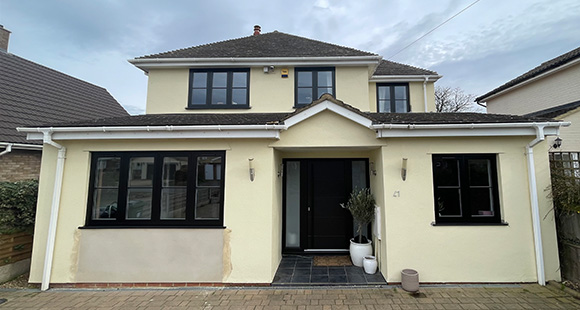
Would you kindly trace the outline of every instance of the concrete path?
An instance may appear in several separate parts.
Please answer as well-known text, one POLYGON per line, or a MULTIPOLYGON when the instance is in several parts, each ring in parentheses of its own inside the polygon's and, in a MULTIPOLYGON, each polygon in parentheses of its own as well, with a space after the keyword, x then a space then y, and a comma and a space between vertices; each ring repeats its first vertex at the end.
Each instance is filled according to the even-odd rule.
POLYGON ((244 310, 321 310, 340 309, 355 310, 394 309, 580 309, 580 301, 560 291, 533 284, 520 285, 454 286, 421 287, 420 294, 414 296, 397 287, 391 286, 384 288, 347 288, 343 287, 295 288, 237 288, 161 289, 81 290, 52 290, 45 292, 34 290, 0 290, 0 297, 7 300, 0 305, 0 309, 157 309, 244 310))

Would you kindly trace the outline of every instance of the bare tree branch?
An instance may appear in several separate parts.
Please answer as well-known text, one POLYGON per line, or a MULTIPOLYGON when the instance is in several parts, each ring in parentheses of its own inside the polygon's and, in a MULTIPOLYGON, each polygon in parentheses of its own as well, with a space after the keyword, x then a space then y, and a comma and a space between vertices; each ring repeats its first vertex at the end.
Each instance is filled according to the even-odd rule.
POLYGON ((461 89, 457 87, 456 88, 436 86, 435 91, 435 96, 436 112, 484 112, 474 104, 474 100, 476 96, 472 94, 467 94, 461 89))

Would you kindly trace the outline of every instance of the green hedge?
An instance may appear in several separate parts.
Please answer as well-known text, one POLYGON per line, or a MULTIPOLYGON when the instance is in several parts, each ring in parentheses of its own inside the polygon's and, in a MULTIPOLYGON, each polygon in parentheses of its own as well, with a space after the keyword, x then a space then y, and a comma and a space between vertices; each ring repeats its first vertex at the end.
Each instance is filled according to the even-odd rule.
POLYGON ((38 181, 34 180, 26 180, 28 181, 8 182, 0 182, 0 233, 12 233, 20 231, 32 230, 34 223, 36 209, 36 205, 38 189, 38 181))
POLYGON ((565 169, 557 169, 551 168, 551 177, 552 185, 549 197, 553 198, 554 208, 559 214, 576 214, 580 213, 580 177, 575 175, 573 170, 565 169))

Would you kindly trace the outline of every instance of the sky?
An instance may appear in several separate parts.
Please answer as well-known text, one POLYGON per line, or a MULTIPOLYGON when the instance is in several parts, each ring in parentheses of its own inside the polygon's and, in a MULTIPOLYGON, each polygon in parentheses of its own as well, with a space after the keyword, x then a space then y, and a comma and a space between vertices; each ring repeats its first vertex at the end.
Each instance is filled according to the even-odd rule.
POLYGON ((263 34, 274 30, 376 53, 390 60, 436 71, 444 77, 435 84, 441 86, 458 87, 468 94, 481 95, 497 87, 544 62, 580 46, 580 0, 416 0, 302 1, 216 0, 212 1, 92 0, 0 0, 0 24, 12 32, 8 52, 105 88, 132 114, 141 114, 145 111, 147 78, 141 70, 128 63, 128 59, 150 54, 251 35, 255 24, 261 25, 263 34), (446 20, 475 2, 475 4, 443 25, 446 20), (438 26, 436 30, 405 49, 411 43, 438 26))

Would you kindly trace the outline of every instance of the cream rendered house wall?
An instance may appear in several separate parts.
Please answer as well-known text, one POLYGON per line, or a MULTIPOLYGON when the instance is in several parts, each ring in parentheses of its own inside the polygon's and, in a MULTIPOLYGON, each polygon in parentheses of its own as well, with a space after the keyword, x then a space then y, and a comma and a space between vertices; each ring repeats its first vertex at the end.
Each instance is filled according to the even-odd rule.
POLYGON ((486 102, 488 113, 512 114, 520 115, 534 112, 580 100, 580 89, 579 85, 580 77, 580 63, 573 66, 541 78, 517 88, 510 89, 506 92, 490 99, 486 102))
MULTIPOLYGON (((580 152, 580 108, 575 109, 557 117, 556 119, 564 121, 571 122, 571 126, 561 128, 559 137, 562 139, 562 146, 557 149, 552 149, 549 151, 560 152, 580 152)), ((549 145, 553 145, 555 137, 551 137, 547 139, 549 141, 549 145)))

